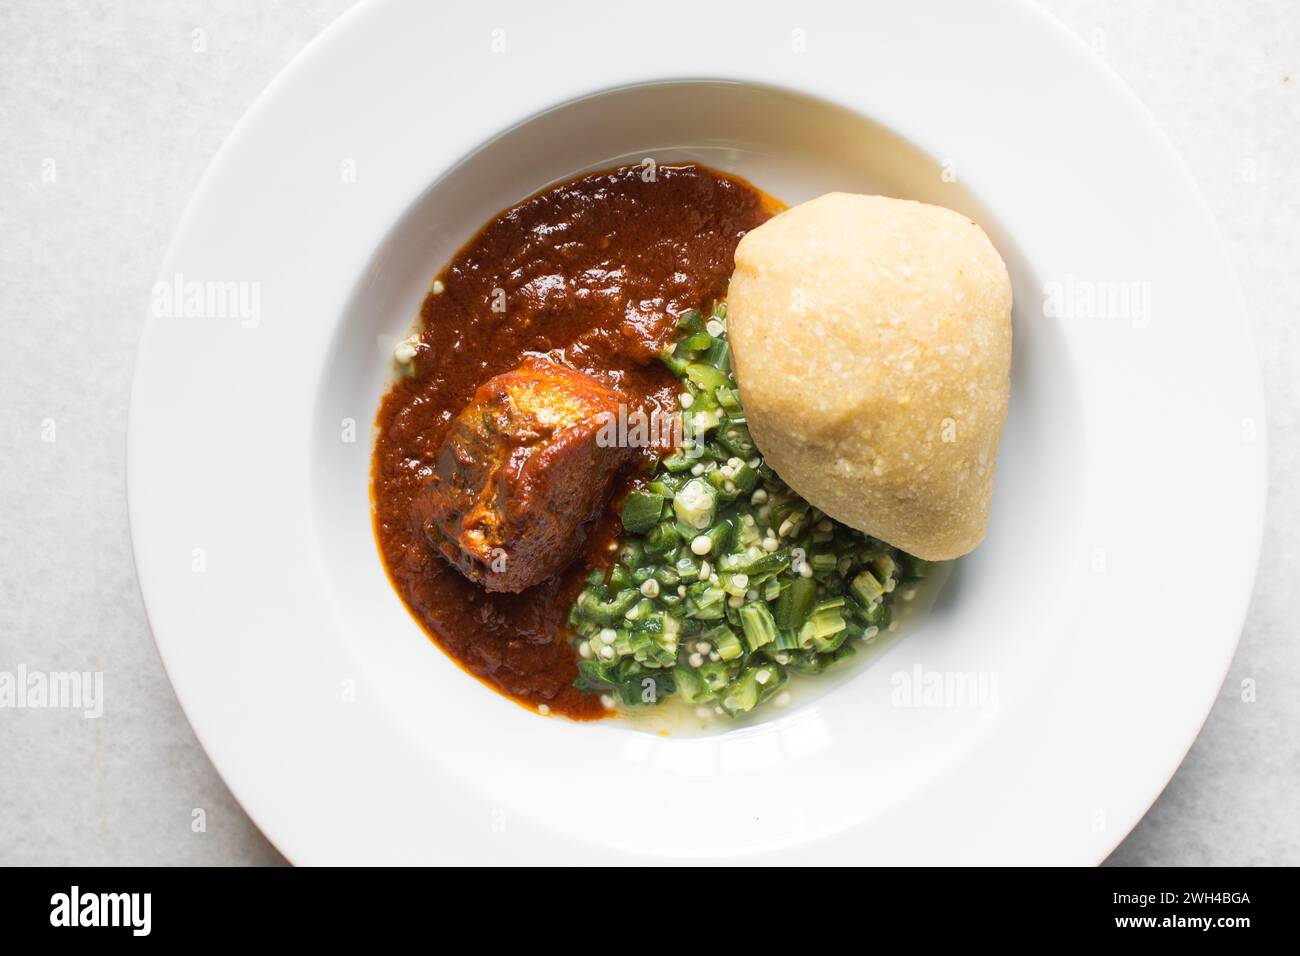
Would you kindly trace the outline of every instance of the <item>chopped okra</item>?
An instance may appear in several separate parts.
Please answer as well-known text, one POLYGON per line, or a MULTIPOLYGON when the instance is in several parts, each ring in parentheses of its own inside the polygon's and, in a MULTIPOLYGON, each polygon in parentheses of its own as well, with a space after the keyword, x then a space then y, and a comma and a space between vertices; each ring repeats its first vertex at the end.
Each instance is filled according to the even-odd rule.
POLYGON ((717 303, 708 317, 692 309, 677 321, 677 341, 661 358, 682 383, 682 446, 662 461, 644 488, 630 492, 622 505, 623 544, 612 567, 594 572, 569 613, 576 646, 585 646, 576 687, 612 696, 630 708, 652 705, 674 696, 734 718, 774 698, 792 673, 816 674, 854 652, 853 643, 873 638, 889 625, 896 585, 925 577, 932 565, 828 518, 791 490, 766 466, 749 432, 731 366, 725 326, 725 304, 717 303))

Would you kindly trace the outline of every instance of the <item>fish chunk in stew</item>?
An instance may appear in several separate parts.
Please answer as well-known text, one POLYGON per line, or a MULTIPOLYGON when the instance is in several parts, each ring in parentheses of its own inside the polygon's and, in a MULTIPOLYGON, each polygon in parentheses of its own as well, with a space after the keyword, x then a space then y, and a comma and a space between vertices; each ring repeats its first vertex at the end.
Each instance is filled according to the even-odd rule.
POLYGON ((632 460, 631 450, 600 439, 602 426, 616 415, 625 397, 587 374, 544 359, 533 359, 484 383, 453 423, 438 452, 431 482, 425 531, 431 544, 467 577, 491 591, 519 592, 564 569, 581 551, 591 525, 600 514, 617 473, 632 460))

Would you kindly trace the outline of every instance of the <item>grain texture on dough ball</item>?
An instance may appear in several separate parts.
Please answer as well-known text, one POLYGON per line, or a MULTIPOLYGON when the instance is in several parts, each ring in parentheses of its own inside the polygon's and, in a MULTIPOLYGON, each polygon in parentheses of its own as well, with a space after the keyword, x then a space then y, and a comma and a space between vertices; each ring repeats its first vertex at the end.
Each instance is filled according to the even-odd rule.
POLYGON ((728 299, 728 328, 741 395, 753 437, 769 464, 794 490, 832 517, 926 560, 949 559, 971 551, 985 536, 998 446, 1006 416, 1011 355, 1011 287, 1006 267, 982 229, 968 218, 945 208, 885 197, 832 193, 792 208, 747 234, 738 245, 728 299))

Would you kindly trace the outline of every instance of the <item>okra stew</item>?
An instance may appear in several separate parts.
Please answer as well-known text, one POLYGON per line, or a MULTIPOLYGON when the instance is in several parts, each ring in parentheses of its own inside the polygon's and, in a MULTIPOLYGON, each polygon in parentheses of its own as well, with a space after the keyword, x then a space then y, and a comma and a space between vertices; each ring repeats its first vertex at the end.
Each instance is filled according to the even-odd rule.
POLYGON ((598 171, 552 187, 500 213, 461 249, 433 282, 413 334, 395 348, 396 375, 378 411, 372 469, 372 516, 381 558, 397 593, 434 643, 477 679, 536 712, 581 719, 670 712, 669 701, 724 723, 781 696, 790 675, 821 672, 888 629, 895 604, 928 572, 925 564, 826 518, 792 492, 765 464, 749 433, 728 356, 725 299, 737 242, 783 207, 743 180, 697 165, 640 165, 598 171))

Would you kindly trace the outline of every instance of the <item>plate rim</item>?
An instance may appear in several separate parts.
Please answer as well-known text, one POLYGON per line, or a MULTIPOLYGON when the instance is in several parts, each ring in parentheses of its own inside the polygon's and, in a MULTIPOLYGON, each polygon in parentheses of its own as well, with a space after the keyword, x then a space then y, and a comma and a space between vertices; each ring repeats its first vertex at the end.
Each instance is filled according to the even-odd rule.
MULTIPOLYGON (((1264 513, 1267 500, 1267 419, 1256 347, 1249 311, 1219 228, 1185 161, 1136 95, 1106 64, 1098 61, 1096 74, 1106 79, 1114 92, 1123 96, 1161 142, 1165 159, 1172 161, 1217 242, 1218 257, 1232 287, 1252 358, 1251 375, 1254 394, 1250 400, 1259 422, 1259 484, 1256 490, 1257 516, 1252 533, 1247 580, 1232 616, 1239 622, 1229 644, 1217 683, 1222 686, 1235 653, 1253 592, 1262 544, 1264 513)), ((313 58, 322 57, 331 46, 341 42, 354 27, 384 9, 400 7, 398 0, 370 0, 350 8, 316 37, 268 85, 229 134, 206 169, 180 219, 159 268, 159 281, 165 280, 184 236, 192 227, 223 165, 285 88, 296 80, 313 58)), ((260 809, 245 800, 239 789, 229 784, 226 769, 219 764, 187 704, 155 620, 155 612, 149 584, 141 567, 149 563, 137 534, 137 512, 147 505, 139 500, 136 479, 142 470, 142 406, 140 364, 145 361, 154 317, 150 318, 142 334, 133 375, 127 434, 127 493, 132 551, 137 570, 136 578, 158 653, 187 720, 240 805, 258 825, 263 835, 287 856, 288 845, 281 846, 272 830, 262 823, 260 809)), ((1026 0, 1016 0, 1015 6, 1066 43, 1085 51, 1087 46, 1061 22, 1026 0)), ((1176 755, 1175 772, 1201 731, 1218 696, 1208 699, 1192 734, 1176 755)), ((1163 785, 1151 794, 1142 811, 1116 834, 1102 858, 1111 853, 1163 792, 1163 785)), ((912 129, 890 126, 913 142, 912 129)))

